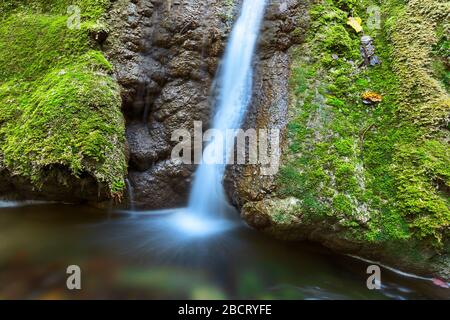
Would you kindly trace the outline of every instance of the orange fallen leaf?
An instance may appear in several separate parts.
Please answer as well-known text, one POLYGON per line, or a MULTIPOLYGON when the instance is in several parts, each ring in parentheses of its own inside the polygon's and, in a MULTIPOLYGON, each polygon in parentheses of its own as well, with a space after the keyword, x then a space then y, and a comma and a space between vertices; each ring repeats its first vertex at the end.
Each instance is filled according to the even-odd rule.
POLYGON ((362 99, 365 101, 372 103, 377 103, 382 101, 383 99, 382 95, 379 94, 371 91, 367 91, 369 92, 365 92, 362 96, 362 99))

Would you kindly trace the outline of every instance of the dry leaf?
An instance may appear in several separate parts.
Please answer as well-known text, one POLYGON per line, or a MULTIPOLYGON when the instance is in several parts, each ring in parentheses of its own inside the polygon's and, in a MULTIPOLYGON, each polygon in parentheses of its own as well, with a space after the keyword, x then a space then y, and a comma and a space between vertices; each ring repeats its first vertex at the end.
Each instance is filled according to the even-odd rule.
POLYGON ((362 31, 363 30, 361 25, 362 23, 362 19, 358 17, 349 17, 347 23, 350 26, 358 33, 362 31))
POLYGON ((378 103, 382 101, 383 99, 382 95, 379 94, 371 91, 367 91, 369 92, 365 92, 362 96, 363 101, 367 104, 378 103))

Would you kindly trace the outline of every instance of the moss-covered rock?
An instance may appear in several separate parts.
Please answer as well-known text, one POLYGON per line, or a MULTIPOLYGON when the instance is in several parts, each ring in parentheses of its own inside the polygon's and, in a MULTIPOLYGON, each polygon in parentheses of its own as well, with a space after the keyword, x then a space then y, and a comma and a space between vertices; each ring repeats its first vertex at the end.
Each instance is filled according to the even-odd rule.
POLYGON ((108 0, 97 1, 89 0, 63 1, 44 0, 28 1, 7 0, 0 3, 0 166, 3 176, 15 177, 10 191, 20 197, 26 188, 26 197, 31 197, 29 187, 19 184, 17 180, 24 179, 22 184, 33 184, 33 193, 42 198, 51 183, 54 190, 60 187, 61 198, 54 191, 49 197, 66 199, 69 193, 74 199, 96 200, 111 197, 120 198, 124 187, 124 177, 126 173, 124 123, 120 109, 121 105, 120 89, 113 77, 111 64, 106 60, 92 36, 93 32, 100 28, 104 29, 102 18, 110 4, 108 0), (93 195, 83 191, 82 177, 91 177, 89 184, 95 183, 93 195), (57 179, 48 180, 55 171, 59 171, 57 179), (78 11, 80 15, 80 25, 76 25, 78 11))
POLYGON ((442 73, 436 72, 435 61, 442 63, 443 30, 447 30, 443 23, 450 13, 450 7, 446 1, 386 1, 381 5, 382 25, 380 29, 369 29, 364 23, 364 33, 372 37, 382 64, 368 68, 362 67, 362 59, 359 54, 361 34, 346 24, 348 16, 361 17, 365 23, 369 18, 367 8, 378 3, 370 1, 334 1, 324 0, 311 6, 311 24, 307 42, 292 53, 293 58, 291 88, 290 122, 288 126, 288 142, 284 154, 284 164, 277 178, 277 189, 270 198, 245 204, 242 215, 252 225, 283 238, 316 240, 334 248, 382 260, 409 270, 448 277, 450 224, 450 158, 448 122, 450 113, 449 96, 442 73), (362 94, 370 91, 378 93, 384 98, 379 104, 368 105, 363 103, 362 94), (296 204, 285 211, 286 201, 296 204))

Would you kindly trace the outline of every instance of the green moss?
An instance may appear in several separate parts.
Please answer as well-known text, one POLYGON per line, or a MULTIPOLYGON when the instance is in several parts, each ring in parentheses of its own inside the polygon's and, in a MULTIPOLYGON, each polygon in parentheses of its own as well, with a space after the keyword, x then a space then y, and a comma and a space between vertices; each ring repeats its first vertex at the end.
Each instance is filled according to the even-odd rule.
POLYGON ((347 16, 354 15, 367 19, 366 7, 378 4, 370 1, 329 1, 325 0, 311 7, 311 28, 306 44, 295 53, 291 84, 294 103, 291 107, 291 119, 288 129, 290 152, 285 155, 285 166, 280 170, 278 196, 283 198, 293 196, 302 200, 302 211, 329 225, 337 222, 348 230, 342 235, 365 241, 382 243, 430 241, 439 249, 448 238, 450 223, 449 177, 450 157, 448 145, 448 96, 431 63, 433 54, 438 56, 445 44, 444 33, 435 22, 449 11, 448 4, 438 1, 410 1, 406 4, 399 0, 386 1, 382 6, 382 16, 386 18, 381 30, 364 30, 373 37, 382 65, 367 69, 359 68, 359 35, 346 25, 347 16), (365 106, 361 100, 361 94, 368 90, 378 92, 383 96, 383 102, 375 106, 365 106))
POLYGON ((402 83, 399 89, 399 102, 401 106, 401 114, 409 121, 424 127, 426 133, 448 123, 450 110, 450 99, 444 87, 433 75, 432 68, 433 47, 437 44, 438 40, 436 34, 438 21, 445 19, 450 11, 450 3, 433 0, 420 1, 416 0, 409 2, 399 14, 396 24, 391 29, 390 39, 394 45, 392 53, 393 59, 393 69, 402 83))
POLYGON ((442 82, 447 92, 449 91, 450 85, 450 59, 449 55, 450 49, 450 42, 448 38, 449 31, 450 27, 448 22, 438 24, 437 29, 436 36, 438 40, 436 44, 433 47, 433 69, 435 78, 442 82))
POLYGON ((340 194, 333 198, 333 206, 335 210, 338 214, 342 214, 345 216, 352 216, 352 204, 349 198, 342 194, 340 194))
POLYGON ((329 26, 325 31, 325 37, 322 44, 325 49, 329 52, 343 55, 349 58, 355 58, 359 57, 358 50, 353 49, 355 48, 355 39, 352 39, 346 29, 343 25, 338 24, 329 26))
POLYGON ((3 0, 0 4, 0 12, 4 15, 20 13, 43 14, 64 15, 70 12, 69 7, 72 6, 79 6, 82 18, 87 22, 91 22, 102 17, 107 9, 108 9, 112 0, 3 0))
POLYGON ((224 10, 220 15, 224 22, 228 23, 228 24, 232 22, 234 15, 235 1, 233 0, 225 0, 225 3, 224 10))
POLYGON ((67 167, 75 177, 85 173, 90 174, 107 187, 112 196, 120 196, 124 186, 123 180, 126 170, 124 147, 124 122, 120 111, 121 103, 119 88, 111 74, 113 68, 90 38, 90 33, 109 5, 109 1, 93 1, 89 0, 71 1, 13 1, 1 2, 2 14, 0 24, 0 147, 3 163, 13 174, 28 177, 37 188, 41 187, 42 178, 47 169, 58 166, 67 167), (68 5, 78 5, 81 10, 81 23, 79 29, 71 29, 67 27, 68 16, 67 9, 68 5))
POLYGON ((347 10, 350 11, 355 8, 357 8, 358 2, 358 0, 336 0, 338 1, 334 1, 335 5, 339 8, 343 10, 347 10))
POLYGON ((343 162, 338 164, 335 170, 336 182, 336 186, 337 190, 344 192, 350 192, 358 190, 357 181, 355 177, 356 175, 355 166, 351 163, 343 162))
POLYGON ((345 156, 349 157, 353 155, 354 153, 354 143, 353 139, 347 138, 346 139, 342 139, 338 140, 334 143, 334 148, 335 146, 337 152, 340 156, 347 157, 345 156))

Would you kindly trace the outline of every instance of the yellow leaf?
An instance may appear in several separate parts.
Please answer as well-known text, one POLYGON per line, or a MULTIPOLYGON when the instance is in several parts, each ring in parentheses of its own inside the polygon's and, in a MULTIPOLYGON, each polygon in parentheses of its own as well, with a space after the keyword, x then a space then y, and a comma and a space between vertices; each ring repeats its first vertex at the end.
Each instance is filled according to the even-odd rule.
POLYGON ((361 25, 362 23, 362 19, 358 17, 349 17, 347 23, 350 26, 358 33, 362 31, 363 30, 361 25))

